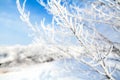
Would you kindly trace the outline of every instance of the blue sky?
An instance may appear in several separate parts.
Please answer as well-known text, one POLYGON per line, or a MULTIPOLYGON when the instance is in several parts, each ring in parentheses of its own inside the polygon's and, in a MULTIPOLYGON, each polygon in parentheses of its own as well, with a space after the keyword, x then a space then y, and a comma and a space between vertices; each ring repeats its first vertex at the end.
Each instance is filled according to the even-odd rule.
MULTIPOLYGON (((29 30, 26 24, 20 20, 19 16, 20 16, 19 12, 17 10, 16 4, 16 0, 0 0, 0 45, 10 45, 21 44, 26 45, 30 43, 31 43, 32 39, 32 38, 28 36, 29 30)), ((49 16, 44 8, 38 4, 36 0, 28 0, 26 3, 26 10, 30 10, 31 14, 32 17, 30 17, 33 23, 35 22, 33 21, 39 21, 40 23, 40 19, 41 20, 45 17, 49 17, 47 18, 48 20, 47 19, 48 23, 50 20, 50 16, 49 16)), ((22 1, 24 0, 19 0, 22 1)))
MULTIPOLYGON (((19 15, 20 17, 20 15, 17 9, 16 4, 16 0, 0 0, 0 45, 13 45, 17 44, 26 45, 31 43, 32 42, 32 38, 28 36, 29 32, 29 30, 26 24, 20 20, 19 15)), ((48 24, 51 20, 51 17, 43 7, 38 4, 36 0, 27 0, 26 5, 26 10, 31 12, 31 16, 30 18, 32 23, 36 22, 35 21, 39 22, 45 17, 48 24)), ((115 42, 120 42, 119 39, 120 41, 120 33, 116 33, 115 31, 114 34, 112 29, 108 29, 108 28, 104 26, 100 27, 102 26, 98 27, 98 28, 102 34, 103 33, 104 33, 106 37, 107 37, 115 42), (113 32, 112 33, 112 34, 109 33, 113 32)), ((23 0, 19 0, 22 1, 23 3, 23 0)))

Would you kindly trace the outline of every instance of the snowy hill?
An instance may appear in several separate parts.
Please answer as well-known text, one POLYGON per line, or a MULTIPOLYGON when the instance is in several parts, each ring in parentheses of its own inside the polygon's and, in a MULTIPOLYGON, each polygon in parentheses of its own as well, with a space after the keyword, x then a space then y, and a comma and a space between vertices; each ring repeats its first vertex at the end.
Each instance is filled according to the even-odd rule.
MULTIPOLYGON (((22 46, 18 45, 16 46, 8 46, 0 47, 0 80, 105 80, 105 76, 99 75, 97 72, 87 65, 80 62, 76 61, 73 57, 81 56, 80 55, 80 53, 83 52, 83 49, 75 46, 69 46, 64 47, 59 45, 55 46, 56 45, 47 45, 47 48, 46 45, 34 45, 22 46), (72 57, 70 56, 70 55, 74 56, 72 57), (73 53, 75 55, 72 55, 73 53), (72 47, 77 47, 75 48, 72 47)), ((119 80, 120 76, 120 62, 115 62, 111 61, 113 62, 107 62, 112 65, 115 65, 113 64, 117 63, 117 69, 114 76, 116 80, 119 80)))
MULTIPOLYGON (((62 60, 48 63, 37 64, 35 65, 27 66, 15 67, 10 69, 12 71, 3 74, 0 74, 0 80, 74 80, 72 79, 77 80, 96 80, 99 76, 99 80, 103 79, 103 77, 98 75, 97 73, 92 71, 93 70, 88 67, 75 61, 76 60, 72 60, 68 59, 67 61, 66 59, 67 63, 63 62, 62 60), (96 76, 97 74, 97 78, 96 76), (65 65, 66 64, 68 65, 65 65), (84 66, 81 66, 82 65, 84 66), (87 71, 88 70, 90 71, 87 71)), ((9 71, 9 69, 7 70, 9 71)))

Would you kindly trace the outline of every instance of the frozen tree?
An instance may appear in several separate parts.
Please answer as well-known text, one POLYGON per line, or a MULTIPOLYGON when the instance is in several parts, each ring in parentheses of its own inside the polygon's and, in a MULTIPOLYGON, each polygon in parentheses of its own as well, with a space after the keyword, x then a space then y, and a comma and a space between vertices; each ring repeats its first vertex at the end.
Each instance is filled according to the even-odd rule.
POLYGON ((24 2, 22 6, 20 4, 19 0, 16 1, 16 2, 18 10, 19 11, 21 20, 25 22, 33 32, 34 36, 34 42, 48 44, 48 43, 53 44, 58 44, 63 43, 68 44, 76 42, 77 42, 77 45, 75 45, 80 47, 78 48, 74 47, 73 51, 72 52, 66 51, 63 49, 66 47, 59 47, 62 52, 63 50, 64 54, 66 54, 72 58, 74 58, 79 61, 89 66, 101 75, 105 76, 107 78, 105 79, 115 80, 115 77, 113 76, 116 69, 117 69, 116 64, 110 65, 109 59, 112 57, 113 58, 115 58, 110 55, 113 55, 113 48, 118 51, 117 55, 119 55, 120 54, 120 50, 114 46, 114 43, 107 38, 96 29, 96 27, 101 25, 108 26, 111 28, 112 28, 119 33, 120 31, 120 4, 119 0, 93 0, 95 1, 85 0, 86 1, 78 0, 75 1, 71 0, 47 0, 46 4, 44 1, 45 0, 37 0, 37 2, 45 8, 52 16, 52 21, 50 24, 46 25, 45 24, 45 19, 42 21, 41 22, 40 27, 37 27, 40 25, 36 24, 35 25, 31 23, 29 17, 31 12, 25 13, 25 6, 26 0, 24 0, 24 2), (77 50, 82 48, 83 49, 80 53, 79 50, 77 50), (75 41, 73 42, 71 40, 71 39, 75 41))

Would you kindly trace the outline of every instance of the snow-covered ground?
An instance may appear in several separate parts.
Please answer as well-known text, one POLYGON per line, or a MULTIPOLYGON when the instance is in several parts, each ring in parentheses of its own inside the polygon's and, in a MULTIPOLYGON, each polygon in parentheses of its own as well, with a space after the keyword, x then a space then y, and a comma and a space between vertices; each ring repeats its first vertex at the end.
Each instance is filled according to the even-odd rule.
POLYGON ((11 46, 4 46, 0 47, 0 63, 12 62, 19 61, 17 62, 21 62, 25 61, 29 63, 30 61, 31 63, 31 60, 35 62, 39 61, 40 64, 40 62, 43 63, 45 61, 50 59, 55 60, 64 58, 68 58, 72 56, 70 56, 71 53, 75 55, 73 55, 74 57, 77 56, 81 55, 79 53, 83 52, 82 48, 74 46, 63 46, 65 47, 58 45, 48 45, 34 44, 30 44, 32 45, 24 46, 19 45, 11 46))
MULTIPOLYGON (((64 47, 64 49, 60 46, 56 46, 48 45, 48 47, 46 47, 42 45, 35 45, 23 46, 17 45, 19 46, 1 47, 0 48, 0 80, 105 80, 105 77, 99 74, 90 67, 84 64, 77 61, 66 54, 63 54, 67 52, 69 54, 74 52, 74 51, 76 52, 75 56, 78 56, 77 52, 83 52, 82 49, 76 47, 76 48, 75 49, 71 47, 75 47, 75 46, 64 47), (41 55, 43 56, 38 56, 41 55), (41 59, 36 59, 39 58, 41 59), (40 55, 37 55, 38 54, 40 55), (50 59, 51 58, 53 59, 50 59)), ((116 80, 120 80, 120 70, 118 70, 117 69, 114 76, 116 80)), ((118 62, 119 63, 115 62, 119 65, 117 67, 120 69, 120 63, 118 62)), ((111 66, 112 65, 114 64, 110 62, 111 66)))
POLYGON ((1 73, 0 76, 0 80, 101 80, 101 79, 103 80, 103 77, 98 75, 96 72, 92 71, 92 69, 91 69, 87 66, 86 66, 83 64, 79 63, 74 60, 67 59, 64 61, 65 60, 60 60, 47 63, 37 64, 29 66, 14 67, 10 69, 6 69, 9 71, 5 73, 1 73))
MULTIPOLYGON (((36 65, 22 66, 16 67, 5 69, 3 70, 8 70, 8 72, 4 73, 0 73, 0 80, 105 80, 104 76, 102 76, 100 75, 91 68, 84 64, 80 63, 73 59, 68 59, 64 60, 60 60, 47 63, 35 64, 36 65)), ((116 80, 119 80, 120 78, 120 72, 116 72, 116 76, 115 74, 116 80)))

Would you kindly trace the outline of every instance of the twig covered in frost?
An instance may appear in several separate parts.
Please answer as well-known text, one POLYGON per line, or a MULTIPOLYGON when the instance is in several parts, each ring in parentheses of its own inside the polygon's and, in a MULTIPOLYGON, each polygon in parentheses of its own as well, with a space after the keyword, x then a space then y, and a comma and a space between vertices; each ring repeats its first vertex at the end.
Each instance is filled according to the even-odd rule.
MULTIPOLYGON (((50 24, 46 26, 44 24, 44 19, 41 23, 41 25, 42 29, 37 28, 33 25, 31 23, 29 19, 29 12, 27 15, 25 12, 25 4, 26 0, 24 1, 23 6, 22 8, 20 5, 20 4, 19 0, 16 1, 18 10, 20 12, 21 18, 24 22, 28 24, 28 25, 33 31, 37 36, 37 38, 36 40, 40 41, 42 38, 44 42, 46 39, 42 36, 47 36, 48 39, 47 40, 48 42, 53 43, 57 43, 57 39, 63 38, 65 38, 72 35, 75 39, 76 38, 79 43, 79 47, 81 48, 81 46, 84 50, 83 55, 82 53, 78 53, 80 54, 79 57, 72 53, 77 53, 77 51, 74 51, 75 49, 72 50, 75 52, 71 53, 64 51, 64 47, 62 48, 60 48, 63 53, 75 58, 76 59, 79 61, 83 62, 83 63, 88 65, 96 71, 102 75, 106 76, 107 79, 115 80, 114 79, 113 75, 112 77, 113 71, 109 71, 109 69, 112 67, 108 66, 107 65, 107 61, 112 53, 113 47, 113 42, 112 42, 101 34, 96 30, 96 25, 99 24, 106 24, 111 26, 119 32, 119 27, 117 26, 120 26, 118 23, 120 22, 119 8, 119 4, 115 4, 116 5, 118 6, 114 8, 111 8, 111 0, 110 1, 106 0, 108 2, 109 2, 108 4, 105 2, 101 0, 90 2, 92 3, 87 2, 86 4, 90 4, 89 6, 85 6, 81 8, 77 3, 71 4, 73 3, 72 0, 71 1, 70 3, 65 0, 48 0, 45 4, 43 0, 37 0, 40 4, 41 5, 45 7, 45 9, 49 11, 53 16, 51 24, 50 24), (101 67, 103 71, 100 71, 98 66, 100 66, 100 69, 101 67), (117 12, 115 12, 111 10, 115 10, 117 12), (43 33, 42 35, 37 35, 39 34, 40 34, 43 33), (58 37, 61 36, 63 37, 58 37)), ((62 42, 63 39, 61 39, 62 42)))
MULTIPOLYGON (((71 7, 67 9, 68 5, 66 6, 67 5, 62 5, 61 2, 63 1, 59 0, 58 1, 56 0, 51 0, 46 3, 48 4, 46 4, 42 1, 40 0, 40 3, 44 3, 44 5, 42 4, 40 5, 43 5, 47 10, 52 13, 54 17, 53 17, 57 25, 63 27, 63 28, 67 28, 71 30, 73 34, 78 40, 80 42, 80 46, 83 46, 85 48, 86 52, 86 57, 88 57, 94 62, 98 61, 99 60, 101 61, 99 65, 101 65, 102 69, 104 70, 104 74, 105 74, 107 78, 111 79, 115 80, 114 79, 110 74, 112 72, 109 72, 105 62, 103 61, 107 61, 109 55, 107 54, 111 54, 112 49, 111 46, 113 45, 112 42, 111 42, 104 37, 98 32, 97 31, 95 28, 95 24, 92 23, 93 20, 95 20, 96 23, 99 19, 96 18, 99 18, 100 18, 101 22, 104 23, 102 20, 106 21, 107 20, 108 22, 107 24, 111 23, 108 21, 113 18, 114 17, 114 18, 119 20, 119 17, 114 16, 111 16, 113 17, 108 20, 106 18, 105 20, 104 16, 105 14, 105 17, 109 17, 110 16, 105 13, 100 11, 103 11, 98 9, 94 5, 91 7, 95 8, 95 10, 101 14, 103 14, 103 15, 99 15, 102 16, 104 17, 103 18, 99 17, 99 16, 95 16, 95 17, 91 18, 92 13, 95 13, 95 11, 86 13, 83 15, 80 14, 88 11, 84 10, 82 13, 81 10, 81 8, 77 8, 76 6, 72 5, 69 6, 71 7), (87 23, 83 22, 86 21, 92 24, 93 25, 83 25, 87 23), (72 10, 74 10, 74 13, 72 13, 72 10), (77 14, 77 19, 76 17, 77 14), (79 10, 80 12, 78 12, 79 10), (90 15, 90 19, 89 17, 90 15), (88 18, 86 18, 87 16, 88 18), (92 19, 94 18, 96 19, 92 19), (89 19, 89 22, 88 20, 89 19)), ((88 64, 90 64, 87 61, 85 62, 88 64)), ((69 2, 68 4, 70 4, 69 2)), ((91 63, 90 65, 92 65, 91 63)))

